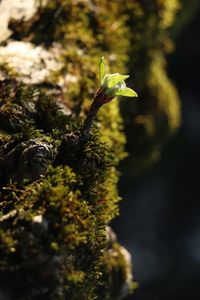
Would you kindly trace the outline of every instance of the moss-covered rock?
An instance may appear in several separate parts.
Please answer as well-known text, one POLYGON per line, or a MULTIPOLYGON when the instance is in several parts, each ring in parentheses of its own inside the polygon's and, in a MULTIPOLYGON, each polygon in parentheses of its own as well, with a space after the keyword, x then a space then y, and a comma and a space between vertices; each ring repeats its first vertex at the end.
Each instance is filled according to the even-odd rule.
POLYGON ((163 145, 168 137, 175 132, 180 123, 180 107, 177 91, 167 76, 165 54, 172 50, 173 46, 169 30, 173 23, 181 1, 144 0, 140 1, 122 0, 117 1, 97 0, 90 1, 76 0, 63 0, 31 1, 26 2, 9 0, 10 8, 4 0, 0 4, 0 23, 3 29, 0 35, 0 229, 0 298, 21 300, 28 299, 67 299, 72 300, 115 299, 124 297, 132 285, 131 262, 126 250, 115 241, 111 242, 108 237, 107 226, 118 213, 118 203, 120 199, 117 189, 118 175, 117 166, 126 155, 124 148, 126 139, 123 132, 124 120, 128 141, 129 163, 132 174, 138 172, 157 158, 163 145), (103 55, 107 58, 110 72, 123 72, 127 70, 134 75, 134 85, 140 97, 139 102, 129 100, 121 102, 122 119, 117 99, 101 108, 89 137, 84 143, 80 143, 84 120, 88 112, 97 87, 99 58, 103 55))
MULTIPOLYGON (((25 48, 30 46, 29 55, 34 63, 28 73, 25 65, 24 72, 21 67, 18 78, 30 83, 30 76, 25 75, 31 73, 32 83, 48 88, 48 92, 53 93, 59 101, 63 103, 76 115, 83 114, 87 111, 94 93, 97 82, 97 71, 99 58, 105 54, 112 72, 128 69, 129 73, 134 74, 134 84, 140 96, 141 103, 123 101, 121 105, 128 140, 127 149, 130 155, 126 165, 131 166, 131 173, 136 173, 154 161, 159 157, 160 150, 168 137, 176 131, 180 124, 180 109, 179 98, 174 86, 168 78, 166 70, 165 54, 172 50, 174 44, 170 39, 169 29, 173 26, 177 12, 181 9, 181 0, 167 1, 155 0, 150 2, 146 1, 125 1, 109 2, 104 0, 86 1, 65 1, 40 1, 38 9, 34 12, 32 17, 21 19, 12 19, 8 25, 12 33, 11 37, 16 40, 25 48), (153 127, 166 129, 161 132, 151 131, 153 127), (158 78, 158 74, 162 74, 165 84, 158 78), (154 77, 151 81, 156 82, 156 90, 155 85, 149 82, 150 77, 154 77), (36 58, 39 50, 41 52, 40 59, 36 58), (165 103, 168 108, 172 105, 170 109, 162 109, 165 103), (142 146, 145 145, 145 152, 142 146), (163 117, 158 118, 158 114, 163 117)), ((112 102, 109 118, 101 118, 102 131, 109 133, 107 140, 112 140, 109 135, 110 127, 115 126, 116 137, 114 147, 122 151, 121 145, 126 141, 121 133, 121 118, 112 113, 118 110, 117 102, 112 102)), ((13 62, 8 58, 3 60, 16 74, 16 67, 13 67, 13 62)))
MULTIPOLYGON (((117 44, 109 33, 111 26, 118 19, 119 7, 105 2, 97 3, 93 6, 86 2, 80 1, 48 1, 38 6, 34 6, 32 14, 27 15, 26 7, 20 6, 22 18, 15 14, 7 20, 11 40, 7 41, 7 33, 0 48, 1 60, 0 122, 1 136, 0 164, 1 198, 0 264, 1 272, 1 293, 7 297, 22 299, 96 299, 102 275, 103 254, 106 250, 106 226, 118 212, 117 203, 120 199, 117 190, 118 175, 116 167, 120 159, 125 156, 123 147, 125 140, 122 130, 122 124, 117 101, 113 102, 110 107, 103 109, 89 140, 83 145, 76 141, 80 138, 83 119, 88 110, 96 88, 98 64, 102 52, 109 53, 107 47, 114 49, 117 44), (108 8, 114 10, 114 16, 104 18, 108 8), (94 31, 93 23, 98 25, 94 31)), ((115 24, 121 28, 118 33, 114 25, 113 30, 119 38, 126 28, 120 26, 124 23, 123 19, 115 24)), ((128 42, 124 38, 124 44, 118 47, 121 55, 120 66, 125 57, 124 46, 128 42)))
POLYGON ((66 144, 66 137, 76 136, 79 140, 81 135, 82 121, 65 115, 51 97, 31 87, 12 81, 3 81, 1 85, 1 101, 0 116, 1 120, 0 175, 1 192, 0 243, 0 270, 1 292, 6 293, 11 290, 10 296, 16 299, 40 299, 93 299, 97 296, 97 292, 100 282, 103 254, 106 250, 106 226, 118 212, 117 203, 120 199, 116 188, 118 177, 116 166, 120 158, 115 157, 116 153, 101 140, 97 130, 93 130, 88 140, 82 145, 78 143, 70 145, 71 139, 66 144))

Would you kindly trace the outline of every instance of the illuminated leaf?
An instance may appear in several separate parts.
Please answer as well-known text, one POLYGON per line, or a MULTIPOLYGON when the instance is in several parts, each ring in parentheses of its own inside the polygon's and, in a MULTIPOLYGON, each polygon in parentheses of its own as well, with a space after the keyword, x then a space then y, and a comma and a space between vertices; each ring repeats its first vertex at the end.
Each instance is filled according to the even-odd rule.
POLYGON ((118 96, 134 97, 138 97, 138 94, 133 90, 129 88, 126 88, 120 91, 117 91, 116 94, 118 96))
POLYGON ((109 74, 107 78, 107 84, 108 88, 111 88, 115 86, 119 83, 123 81, 129 77, 129 75, 121 75, 117 73, 115 74, 109 74))

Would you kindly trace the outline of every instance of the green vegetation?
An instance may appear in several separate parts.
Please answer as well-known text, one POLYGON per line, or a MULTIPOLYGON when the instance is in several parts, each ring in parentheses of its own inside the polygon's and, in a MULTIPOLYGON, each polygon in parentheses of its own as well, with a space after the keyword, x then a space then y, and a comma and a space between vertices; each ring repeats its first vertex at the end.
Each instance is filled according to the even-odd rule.
POLYGON ((75 143, 76 138, 80 139, 83 123, 65 115, 50 96, 37 90, 13 81, 9 84, 5 80, 1 85, 1 94, 2 102, 0 111, 1 125, 1 142, 0 181, 3 186, 1 190, 0 245, 0 278, 4 291, 11 289, 15 299, 22 299, 28 295, 28 299, 36 299, 41 296, 47 299, 94 299, 101 281, 99 279, 102 275, 102 259, 107 244, 106 235, 106 225, 117 215, 119 198, 116 187, 118 176, 116 169, 119 159, 112 150, 101 140, 97 129, 92 129, 89 139, 82 145, 75 143), (75 140, 69 139, 74 136, 75 140), (22 282, 19 278, 23 278, 22 282))
POLYGON ((19 20, 11 19, 9 25, 12 35, 1 46, 2 54, 0 76, 0 283, 0 291, 5 299, 28 300, 43 299, 88 300, 101 299, 112 300, 124 297, 134 285, 132 281, 130 258, 124 248, 115 241, 111 241, 107 233, 108 225, 119 212, 118 203, 120 199, 117 188, 119 174, 117 169, 119 162, 129 154, 125 171, 133 174, 137 173, 157 159, 166 140, 180 126, 180 105, 176 89, 168 77, 165 55, 174 49, 170 33, 179 7, 181 1, 143 0, 108 1, 104 0, 85 1, 79 0, 50 0, 37 2, 39 6, 32 17, 19 20), (124 80, 132 87, 132 78, 140 100, 116 99, 103 106, 92 122, 85 140, 80 138, 84 131, 84 124, 97 90, 99 78, 109 100, 115 96, 137 96, 136 92, 126 87, 124 80), (100 66, 100 78, 97 77, 99 60, 104 54, 108 62, 107 74, 102 60, 100 66), (10 55, 9 45, 15 47, 16 51, 10 55), (128 73, 132 76, 118 74, 119 70, 123 74, 128 73), (41 56, 38 60, 38 50, 41 56), (125 150, 126 138, 128 142, 125 150))

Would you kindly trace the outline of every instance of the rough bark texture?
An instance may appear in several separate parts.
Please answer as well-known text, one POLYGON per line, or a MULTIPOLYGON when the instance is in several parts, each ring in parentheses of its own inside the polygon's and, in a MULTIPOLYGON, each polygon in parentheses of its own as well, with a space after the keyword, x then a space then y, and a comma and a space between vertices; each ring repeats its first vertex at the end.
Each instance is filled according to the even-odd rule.
POLYGON ((39 1, 2 0, 0 4, 0 25, 2 29, 0 37, 0 222, 0 299, 11 300, 45 299, 86 300, 98 299, 113 300, 122 299, 134 287, 130 254, 117 242, 114 234, 108 225, 117 214, 119 197, 117 190, 118 173, 117 166, 121 159, 125 158, 123 124, 117 99, 101 108, 92 130, 84 143, 80 143, 84 121, 96 89, 98 80, 98 64, 101 56, 105 55, 109 63, 110 72, 133 72, 135 88, 140 96, 140 101, 128 100, 121 103, 122 114, 124 118, 130 156, 129 162, 131 172, 136 173, 157 158, 164 142, 180 125, 180 108, 178 96, 175 88, 167 76, 165 54, 172 46, 167 31, 172 24, 179 6, 179 0, 167 1, 156 0, 152 1, 63 0, 39 1))

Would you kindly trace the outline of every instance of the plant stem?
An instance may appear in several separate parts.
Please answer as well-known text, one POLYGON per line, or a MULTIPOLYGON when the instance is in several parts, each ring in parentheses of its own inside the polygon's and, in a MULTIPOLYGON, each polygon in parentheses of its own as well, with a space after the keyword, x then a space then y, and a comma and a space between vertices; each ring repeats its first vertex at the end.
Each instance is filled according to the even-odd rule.
POLYGON ((95 102, 95 98, 92 104, 85 120, 81 137, 81 142, 85 143, 89 138, 90 132, 93 125, 93 123, 96 117, 98 111, 102 105, 103 104, 96 101, 95 102))

